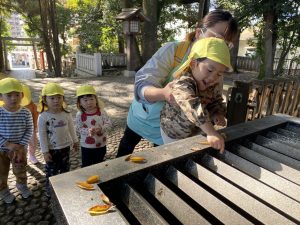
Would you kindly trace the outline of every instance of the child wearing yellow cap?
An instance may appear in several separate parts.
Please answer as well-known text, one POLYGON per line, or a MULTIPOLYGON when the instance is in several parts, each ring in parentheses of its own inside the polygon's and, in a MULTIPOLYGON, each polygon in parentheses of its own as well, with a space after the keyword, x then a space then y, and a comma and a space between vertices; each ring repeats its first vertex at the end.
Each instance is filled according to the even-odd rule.
POLYGON ((31 163, 36 164, 38 163, 38 161, 35 155, 37 143, 37 127, 38 113, 36 104, 32 101, 31 91, 28 85, 23 84, 22 86, 23 88, 23 92, 24 96, 22 100, 21 105, 25 107, 30 111, 32 115, 34 128, 33 133, 33 134, 28 145, 28 159, 31 163))
POLYGON ((21 106, 21 102, 23 97, 23 93, 22 84, 17 80, 13 78, 5 78, 0 81, 0 100, 2 101, 0 109, 0 186, 0 198, 6 203, 12 203, 16 197, 9 191, 7 182, 10 165, 12 163, 12 170, 16 178, 16 186, 23 198, 27 198, 32 194, 27 185, 27 177, 26 170, 27 160, 26 149, 33 131, 33 123, 31 114, 29 110, 21 106))
POLYGON ((46 195, 50 197, 49 177, 69 171, 70 167, 70 152, 72 145, 76 151, 78 147, 78 140, 73 122, 72 115, 66 109, 66 105, 64 101, 64 91, 61 86, 55 83, 47 83, 43 88, 40 96, 40 100, 38 108, 40 110, 40 114, 38 118, 38 129, 41 151, 42 152, 46 163, 45 167, 46 173, 46 195))
POLYGON ((201 130, 207 135, 207 140, 212 147, 223 152, 225 146, 223 137, 215 130, 211 121, 218 125, 225 125, 225 112, 226 108, 223 103, 222 94, 222 90, 219 86, 219 82, 224 72, 232 69, 230 62, 230 52, 224 40, 217 38, 205 38, 195 42, 185 63, 181 65, 173 75, 175 79, 172 89, 172 94, 174 97, 174 104, 166 103, 161 112, 161 118, 160 122, 161 128, 161 132, 164 143, 168 143, 194 135, 201 130))
POLYGON ((98 98, 95 90, 93 86, 88 85, 84 85, 77 88, 76 92, 77 102, 77 106, 78 110, 76 117, 76 127, 77 131, 80 135, 81 154, 82 160, 82 167, 84 167, 98 163, 102 162, 107 151, 106 147, 107 135, 106 133, 107 129, 111 127, 111 122, 107 114, 104 109, 104 104, 98 98))

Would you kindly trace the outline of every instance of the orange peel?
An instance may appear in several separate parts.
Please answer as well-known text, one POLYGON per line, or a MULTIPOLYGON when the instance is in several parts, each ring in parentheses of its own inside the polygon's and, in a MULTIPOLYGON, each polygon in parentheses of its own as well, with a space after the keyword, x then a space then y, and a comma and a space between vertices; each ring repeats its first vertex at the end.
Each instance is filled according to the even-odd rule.
POLYGON ((95 215, 104 214, 108 212, 112 207, 111 205, 104 204, 102 205, 98 205, 94 206, 89 209, 88 208, 88 212, 92 215, 95 215))
POLYGON ((146 163, 147 161, 144 157, 138 156, 134 156, 130 155, 126 157, 125 160, 126 161, 130 161, 136 163, 146 163))
POLYGON ((83 189, 88 190, 94 190, 95 189, 93 185, 86 182, 76 182, 77 186, 83 189))
POLYGON ((113 206, 114 205, 110 200, 105 194, 100 194, 100 197, 103 202, 108 205, 113 206))
POLYGON ((93 175, 89 177, 86 181, 88 184, 92 184, 97 183, 100 181, 100 176, 98 175, 93 175))

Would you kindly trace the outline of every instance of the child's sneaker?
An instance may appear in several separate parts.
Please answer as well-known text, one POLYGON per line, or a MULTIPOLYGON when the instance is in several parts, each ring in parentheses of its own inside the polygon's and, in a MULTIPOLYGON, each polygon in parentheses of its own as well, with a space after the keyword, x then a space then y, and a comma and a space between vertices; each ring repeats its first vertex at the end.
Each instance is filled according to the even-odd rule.
POLYGON ((39 162, 34 155, 30 155, 28 159, 29 159, 29 161, 33 164, 37 164, 39 162))
POLYGON ((8 204, 12 203, 15 199, 15 196, 10 192, 8 188, 5 189, 1 191, 0 192, 0 197, 4 202, 8 204))
POLYGON ((16 186, 19 191, 24 199, 26 199, 30 196, 32 195, 31 191, 29 190, 26 184, 16 184, 16 186))

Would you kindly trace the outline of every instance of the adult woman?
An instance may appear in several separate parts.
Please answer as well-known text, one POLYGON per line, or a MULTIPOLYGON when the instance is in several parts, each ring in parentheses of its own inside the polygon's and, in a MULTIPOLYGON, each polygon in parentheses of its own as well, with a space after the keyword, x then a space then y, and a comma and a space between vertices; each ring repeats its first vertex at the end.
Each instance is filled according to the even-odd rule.
MULTIPOLYGON (((135 99, 132 103, 128 113, 126 129, 119 145, 117 157, 132 153, 135 147, 141 139, 142 137, 147 139, 157 145, 163 144, 160 133, 159 121, 160 115, 160 111, 165 101, 172 103, 173 100, 171 92, 172 83, 165 84, 172 80, 170 75, 178 68, 175 66, 176 56, 176 50, 179 45, 178 41, 165 44, 152 57, 136 74, 134 91, 135 99)), ((194 41, 200 38, 213 37, 222 38, 228 43, 232 42, 237 33, 237 23, 230 13, 222 10, 215 10, 208 13, 198 25, 195 31, 188 35, 189 47, 185 51, 186 53, 184 58, 179 60, 184 62, 194 41)))

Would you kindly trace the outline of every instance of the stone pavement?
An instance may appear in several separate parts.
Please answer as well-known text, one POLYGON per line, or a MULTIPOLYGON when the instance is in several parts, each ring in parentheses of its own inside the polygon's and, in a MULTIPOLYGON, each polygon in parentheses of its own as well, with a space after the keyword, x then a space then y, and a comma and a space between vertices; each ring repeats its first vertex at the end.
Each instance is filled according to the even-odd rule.
MULTIPOLYGON (((76 106, 76 102, 75 91, 77 86, 84 84, 90 84, 94 86, 98 94, 104 101, 106 105, 106 110, 110 117, 113 123, 112 129, 109 131, 108 138, 106 161, 115 157, 119 141, 122 136, 126 122, 127 111, 133 97, 133 86, 134 78, 129 78, 125 77, 119 72, 107 74, 101 77, 55 78, 35 78, 35 72, 28 70, 11 71, 11 75, 22 80, 26 84, 30 86, 33 92, 33 98, 34 102, 38 102, 38 97, 44 84, 48 82, 58 82, 65 90, 66 101, 74 118, 77 111, 76 106)), ((49 199, 45 195, 44 187, 45 183, 44 161, 42 156, 37 148, 36 155, 40 163, 34 165, 28 162, 28 185, 34 195, 27 200, 23 200, 15 187, 15 178, 11 171, 9 174, 9 188, 16 197, 16 201, 11 204, 6 204, 0 200, 0 225, 4 224, 11 225, 39 225, 56 224, 54 216, 53 216, 49 199)), ((80 153, 71 152, 71 171, 80 168, 80 153)), ((146 149, 153 145, 145 140, 140 142, 135 151, 146 149)), ((232 75, 225 79, 225 90, 232 85, 232 75)), ((246 78, 242 74, 239 78, 246 78)))

